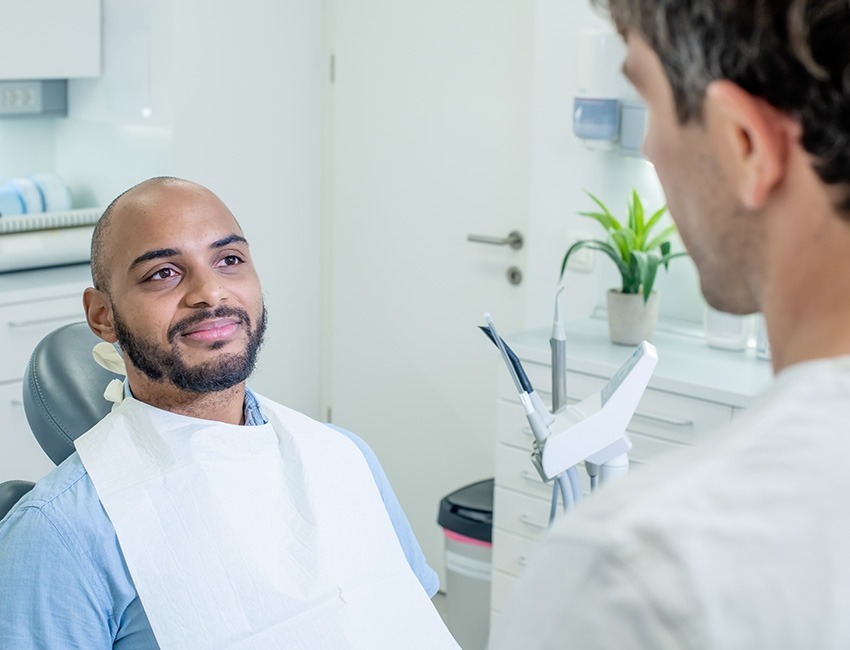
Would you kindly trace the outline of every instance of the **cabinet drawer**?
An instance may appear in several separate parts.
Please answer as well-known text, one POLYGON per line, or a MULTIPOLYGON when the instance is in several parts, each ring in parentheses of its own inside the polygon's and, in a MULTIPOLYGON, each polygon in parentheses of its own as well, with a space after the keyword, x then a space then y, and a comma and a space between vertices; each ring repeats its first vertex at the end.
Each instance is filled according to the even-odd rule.
POLYGON ((496 527, 493 532, 493 569, 518 577, 522 575, 537 546, 537 542, 496 527))
MULTIPOLYGON (((673 443, 694 444, 714 430, 729 423, 732 418, 732 407, 683 396, 651 388, 647 388, 629 425, 629 431, 644 433, 673 443)), ((570 371, 567 375, 568 402, 575 402, 601 390, 608 381, 604 378, 570 371)))
POLYGON ((508 401, 504 399, 499 399, 497 405, 497 411, 496 438, 498 442, 514 446, 526 450, 530 453, 533 444, 534 438, 522 407, 518 401, 508 401))
POLYGON ((637 467, 650 464, 656 461, 664 455, 687 446, 683 443, 674 442, 669 440, 645 434, 639 432, 629 431, 628 435, 633 446, 629 454, 629 458, 631 465, 637 467))
POLYGON ((501 610, 495 610, 491 608, 490 617, 489 639, 496 639, 501 632, 501 628, 504 623, 504 616, 501 610))
POLYGON ((544 499, 550 499, 552 492, 552 482, 544 483, 530 459, 531 447, 526 450, 503 444, 497 444, 495 460, 496 475, 500 486, 544 499))
MULTIPOLYGON (((498 612, 505 612, 510 603, 511 597, 520 580, 514 576, 510 575, 494 570, 491 576, 491 610, 498 612)), ((491 623, 491 631, 494 627, 491 623)))
POLYGON ((494 491, 494 526, 535 540, 546 531, 548 525, 550 505, 550 500, 526 495, 504 488, 497 484, 494 491))
POLYGON ((650 388, 646 390, 629 425, 629 430, 647 434, 674 442, 693 445, 717 429, 730 423, 732 416, 732 407, 665 392, 650 388))
POLYGON ((0 383, 0 450, 0 481, 18 479, 36 481, 53 469, 54 465, 43 451, 29 429, 24 412, 21 394, 22 382, 0 383))
POLYGON ((62 325, 85 320, 81 295, 4 306, 0 307, 0 343, 3 349, 4 364, 0 364, 0 381, 22 379, 32 351, 46 334, 62 325))

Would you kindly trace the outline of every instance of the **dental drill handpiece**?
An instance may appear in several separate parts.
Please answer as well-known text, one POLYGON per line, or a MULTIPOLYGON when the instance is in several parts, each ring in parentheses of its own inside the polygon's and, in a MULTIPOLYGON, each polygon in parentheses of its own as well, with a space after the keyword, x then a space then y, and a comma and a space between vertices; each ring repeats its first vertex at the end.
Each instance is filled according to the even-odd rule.
POLYGON ((549 434, 548 426, 552 417, 545 408, 538 396, 536 400, 540 406, 536 409, 532 396, 536 394, 527 378, 524 377, 525 382, 521 381, 518 373, 507 351, 507 347, 497 331, 489 313, 484 313, 484 319, 493 341, 499 349, 513 379, 520 399, 535 440, 534 446, 535 450, 533 457, 534 463, 544 481, 548 480, 543 472, 540 456, 543 445, 549 434), (545 413, 546 421, 542 418, 545 413), (542 414, 538 409, 542 409, 542 414))
MULTIPOLYGON (((545 441, 549 434, 549 426, 554 420, 554 416, 548 412, 530 382, 518 358, 499 335, 489 314, 483 315, 488 327, 479 327, 498 348, 515 384, 534 438, 531 460, 544 483, 549 481, 542 467, 542 452, 545 441)), ((565 510, 571 509, 582 493, 575 468, 571 468, 554 478, 555 492, 550 513, 550 526, 554 519, 556 510, 557 494, 562 496, 565 510)))
POLYGON ((536 411, 547 427, 554 421, 554 417, 549 413, 539 395, 533 387, 520 361, 516 355, 500 336, 498 344, 491 327, 487 325, 478 327, 500 351, 511 375, 517 387, 518 393, 527 392, 536 411))

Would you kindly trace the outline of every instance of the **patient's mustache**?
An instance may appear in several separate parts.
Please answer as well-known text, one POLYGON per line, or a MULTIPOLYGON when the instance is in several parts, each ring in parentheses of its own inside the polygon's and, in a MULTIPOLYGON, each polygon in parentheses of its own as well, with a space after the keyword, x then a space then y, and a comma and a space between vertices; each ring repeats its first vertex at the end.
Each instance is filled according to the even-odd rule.
POLYGON ((251 319, 245 310, 238 308, 226 306, 220 306, 215 309, 204 310, 194 313, 179 321, 169 328, 168 333, 168 340, 171 344, 176 337, 195 325, 204 321, 215 318, 234 317, 239 318, 247 327, 250 332, 251 326, 251 319))

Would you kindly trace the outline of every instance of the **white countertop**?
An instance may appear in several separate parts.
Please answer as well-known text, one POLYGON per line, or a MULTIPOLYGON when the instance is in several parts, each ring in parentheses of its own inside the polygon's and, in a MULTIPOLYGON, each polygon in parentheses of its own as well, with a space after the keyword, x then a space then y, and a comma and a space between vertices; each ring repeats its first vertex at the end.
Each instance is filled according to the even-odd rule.
MULTIPOLYGON (((659 361, 650 384, 651 387, 687 396, 739 407, 746 407, 753 397, 764 389, 772 379, 771 362, 756 358, 754 350, 732 351, 710 348, 702 337, 658 330, 651 341, 657 348, 659 361)), ((634 347, 610 343, 606 320, 588 319, 565 323, 567 339, 567 370, 609 377, 630 357, 634 347)), ((521 359, 545 365, 550 365, 549 328, 516 333, 505 337, 509 344, 521 359)))

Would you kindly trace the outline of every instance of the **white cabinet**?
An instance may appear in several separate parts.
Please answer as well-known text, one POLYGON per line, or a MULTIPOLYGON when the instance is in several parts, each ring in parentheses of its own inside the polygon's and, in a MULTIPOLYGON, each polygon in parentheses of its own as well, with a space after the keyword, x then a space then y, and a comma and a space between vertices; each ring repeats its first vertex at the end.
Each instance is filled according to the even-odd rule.
POLYGON ((56 79, 99 76, 101 67, 101 0, 0 0, 3 30, 0 40, 0 80, 31 79, 56 79))
MULTIPOLYGON (((627 430, 633 447, 630 453, 631 471, 652 471, 651 465, 659 456, 686 445, 697 445, 715 430, 729 423, 771 379, 770 363, 756 359, 752 352, 728 352, 708 348, 702 338, 658 332, 654 340, 659 356, 658 366, 627 430)), ((503 614, 507 599, 548 523, 552 483, 544 485, 529 459, 533 437, 507 371, 500 369, 497 410, 496 453, 491 601, 492 621, 498 621, 503 614)), ((633 348, 610 344, 605 322, 589 320, 567 324, 567 401, 574 404, 601 389, 632 352, 633 348)), ((533 385, 548 406, 551 398, 551 379, 548 332, 541 330, 523 333, 509 337, 509 343, 521 360, 533 385)), ((579 470, 585 494, 589 493, 589 481, 584 470, 579 470)))
POLYGON ((35 440, 27 425, 22 402, 22 382, 31 352, 44 335, 64 324, 83 321, 82 291, 91 284, 88 264, 49 269, 0 274, 0 349, 2 353, 0 368, 0 481, 14 479, 37 480, 54 466, 35 440))

